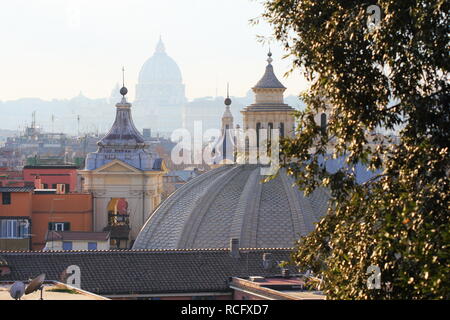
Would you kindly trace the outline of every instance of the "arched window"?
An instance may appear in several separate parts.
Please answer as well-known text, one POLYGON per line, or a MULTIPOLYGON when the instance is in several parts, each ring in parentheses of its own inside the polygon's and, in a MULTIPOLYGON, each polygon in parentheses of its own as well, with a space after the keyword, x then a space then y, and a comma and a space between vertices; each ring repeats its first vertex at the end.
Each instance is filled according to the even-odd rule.
POLYGON ((249 153, 249 148, 250 146, 249 139, 247 136, 245 139, 245 152, 247 156, 249 153))
POLYGON ((121 225, 126 224, 127 226, 129 222, 128 217, 129 219, 128 203, 126 199, 122 198, 113 198, 109 201, 107 209, 108 213, 108 224, 111 226, 121 225))
POLYGON ((129 226, 129 216, 130 214, 127 199, 123 198, 111 198, 108 204, 107 210, 108 214, 108 224, 107 228, 111 231, 110 243, 112 247, 115 247, 119 249, 124 249, 129 248, 128 241, 128 234, 125 239, 122 235, 118 236, 116 232, 112 232, 112 230, 122 230, 124 226, 129 226))
POLYGON ((281 122, 279 127, 280 131, 280 137, 283 138, 284 136, 284 124, 285 123, 281 122))
POLYGON ((259 131, 261 128, 261 124, 259 121, 256 125, 256 134, 257 142, 256 140, 257 148, 259 148, 260 138, 259 131))
POLYGON ((222 159, 225 160, 227 156, 227 140, 228 136, 226 130, 225 133, 223 137, 222 152, 222 159))
MULTIPOLYGON (((268 127, 267 142, 270 143, 271 143, 272 137, 272 135, 273 123, 271 122, 268 123, 268 127)), ((267 147, 269 148, 269 144, 267 147)))
POLYGON ((324 113, 322 113, 321 116, 321 123, 320 125, 321 129, 324 133, 326 132, 327 120, 327 115, 324 113))

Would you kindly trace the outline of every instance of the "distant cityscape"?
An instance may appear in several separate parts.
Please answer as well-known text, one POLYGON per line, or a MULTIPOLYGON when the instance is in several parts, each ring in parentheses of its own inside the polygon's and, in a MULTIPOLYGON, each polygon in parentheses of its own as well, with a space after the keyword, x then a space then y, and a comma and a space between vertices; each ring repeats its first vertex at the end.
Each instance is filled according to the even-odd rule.
MULTIPOLYGON (((155 52, 143 64, 139 77, 139 82, 136 86, 136 101, 133 102, 136 126, 141 130, 145 128, 151 128, 153 137, 159 135, 169 137, 172 130, 179 128, 185 128, 192 129, 192 121, 203 121, 203 129, 217 128, 217 119, 222 115, 224 95, 227 88, 218 88, 218 92, 223 94, 215 97, 209 96, 201 97, 188 101, 184 94, 185 83, 183 84, 181 71, 177 64, 165 51, 164 45, 161 39, 156 45, 155 52), (179 115, 174 118, 174 112, 179 115)), ((73 98, 61 100, 55 99, 48 101, 33 97, 7 101, 0 101, 0 110, 2 110, 2 127, 0 131, 0 145, 5 142, 6 138, 21 135, 34 122, 35 126, 40 128, 41 132, 52 133, 62 133, 77 137, 81 135, 90 134, 98 135, 105 134, 114 120, 114 115, 111 111, 119 96, 119 92, 121 79, 117 79, 117 85, 111 89, 111 94, 101 99, 92 99, 86 96, 81 92, 73 98)), ((250 89, 245 97, 236 97, 230 92, 233 102, 232 110, 235 115, 237 121, 242 122, 241 110, 253 101, 253 93, 250 89)), ((297 109, 304 109, 304 103, 296 96, 285 96, 285 102, 297 109)))

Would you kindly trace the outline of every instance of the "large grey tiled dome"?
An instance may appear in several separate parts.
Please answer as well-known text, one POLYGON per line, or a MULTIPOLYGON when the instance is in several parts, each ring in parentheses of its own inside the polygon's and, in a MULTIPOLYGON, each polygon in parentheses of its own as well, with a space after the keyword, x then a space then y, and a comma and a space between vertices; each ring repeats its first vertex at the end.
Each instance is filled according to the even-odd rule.
POLYGON ((326 213, 328 194, 324 189, 316 190, 310 197, 305 197, 302 192, 292 185, 292 180, 283 171, 273 180, 266 183, 259 182, 265 177, 260 175, 260 167, 256 165, 226 165, 201 175, 187 183, 168 198, 161 205, 152 215, 143 227, 134 244, 133 249, 167 249, 222 248, 229 247, 231 237, 240 239, 240 247, 257 248, 293 247, 296 240, 312 231, 315 227, 315 223, 326 213))

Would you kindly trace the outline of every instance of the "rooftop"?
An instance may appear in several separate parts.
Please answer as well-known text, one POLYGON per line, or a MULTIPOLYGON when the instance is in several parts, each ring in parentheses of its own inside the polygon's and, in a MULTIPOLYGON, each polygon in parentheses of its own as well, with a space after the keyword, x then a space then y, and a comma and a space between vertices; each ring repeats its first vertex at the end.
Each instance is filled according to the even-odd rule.
POLYGON ((3 276, 0 280, 17 281, 15 280, 33 278, 42 273, 46 273, 46 279, 59 281, 68 266, 75 265, 79 266, 82 278, 81 289, 108 297, 124 295, 143 295, 167 293, 174 293, 179 294, 197 292, 230 292, 228 280, 232 277, 246 277, 256 274, 264 276, 271 276, 282 273, 276 262, 290 259, 291 248, 269 249, 240 249, 239 257, 231 257, 229 249, 155 250, 118 250, 96 251, 14 252, 0 252, 0 256, 7 262, 10 268, 10 273, 3 276), (264 268, 263 261, 263 253, 272 253, 273 264, 268 268, 264 268))
POLYGON ((21 193, 33 192, 34 190, 34 186, 26 186, 22 187, 0 187, 0 192, 23 192, 21 193))
POLYGON ((242 291, 258 296, 264 299, 275 300, 323 300, 327 297, 320 291, 316 291, 308 290, 305 286, 305 282, 302 277, 293 275, 295 276, 289 277, 276 276, 274 277, 251 277, 243 279, 241 278, 233 278, 230 286, 235 290, 242 291))
MULTIPOLYGON (((110 300, 108 299, 91 293, 59 282, 54 281, 50 281, 43 284, 43 300, 110 300)), ((14 300, 11 296, 9 290, 14 281, 10 281, 8 282, 0 282, 0 300, 14 300)), ((40 300, 41 294, 39 290, 34 292, 27 295, 23 295, 20 300, 40 300)))
POLYGON ((44 169, 42 170, 49 169, 77 169, 79 168, 75 165, 71 164, 59 164, 55 165, 47 164, 45 165, 28 165, 24 166, 24 169, 44 169))

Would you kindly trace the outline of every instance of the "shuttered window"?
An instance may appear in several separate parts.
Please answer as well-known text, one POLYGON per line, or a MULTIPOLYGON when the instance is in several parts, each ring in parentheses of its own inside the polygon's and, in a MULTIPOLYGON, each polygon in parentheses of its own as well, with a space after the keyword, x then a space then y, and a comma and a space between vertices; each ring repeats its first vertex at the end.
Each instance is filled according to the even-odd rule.
POLYGON ((49 222, 48 225, 48 230, 51 231, 70 231, 70 222, 49 222))
POLYGON ((7 205, 11 204, 11 193, 9 192, 2 192, 2 203, 3 205, 7 205))

